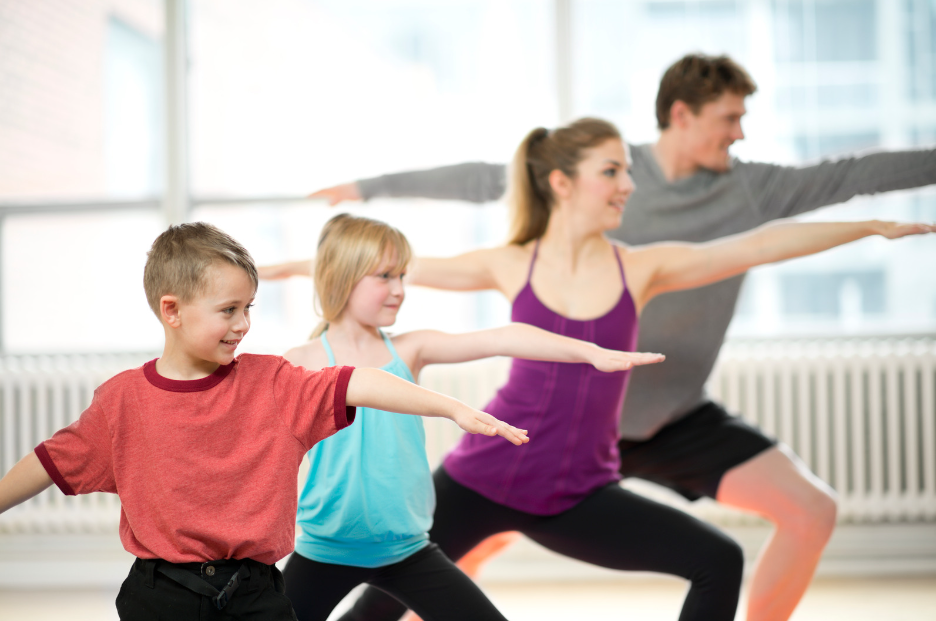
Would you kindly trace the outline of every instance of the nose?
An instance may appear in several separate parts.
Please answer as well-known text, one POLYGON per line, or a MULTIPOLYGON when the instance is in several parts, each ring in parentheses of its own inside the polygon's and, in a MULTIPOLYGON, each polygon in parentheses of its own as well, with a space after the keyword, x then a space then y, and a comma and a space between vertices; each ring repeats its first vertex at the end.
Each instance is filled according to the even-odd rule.
POLYGON ((249 316, 245 313, 240 313, 238 320, 232 327, 232 331, 242 334, 246 334, 250 327, 250 320, 249 316))
POLYGON ((390 294, 398 297, 403 295, 404 293, 403 281, 402 276, 398 276, 390 280, 390 294))
POLYGON ((734 129, 732 133, 732 138, 734 141, 743 140, 745 136, 742 128, 740 120, 735 124, 734 129))
POLYGON ((620 181, 619 187, 619 191, 628 196, 633 192, 636 186, 630 174, 626 173, 619 177, 620 181))

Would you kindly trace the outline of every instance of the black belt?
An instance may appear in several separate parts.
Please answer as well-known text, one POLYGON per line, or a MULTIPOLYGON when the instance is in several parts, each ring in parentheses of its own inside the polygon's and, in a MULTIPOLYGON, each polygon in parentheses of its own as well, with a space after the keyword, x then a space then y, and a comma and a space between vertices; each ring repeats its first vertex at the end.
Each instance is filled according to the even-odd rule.
MULTIPOLYGON (((139 559, 142 563, 145 576, 145 582, 147 586, 153 587, 153 572, 157 571, 179 584, 198 594, 209 597, 214 605, 219 610, 223 609, 242 583, 252 576, 248 561, 243 561, 234 574, 222 589, 218 589, 201 577, 194 575, 193 571, 197 566, 200 572, 211 570, 217 565, 225 563, 217 561, 209 561, 201 564, 193 563, 187 563, 181 566, 159 559, 139 559)), ((257 588, 260 584, 251 584, 250 590, 257 588)), ((251 582, 257 581, 261 578, 257 574, 251 582)), ((255 565, 262 565, 258 561, 255 565)))

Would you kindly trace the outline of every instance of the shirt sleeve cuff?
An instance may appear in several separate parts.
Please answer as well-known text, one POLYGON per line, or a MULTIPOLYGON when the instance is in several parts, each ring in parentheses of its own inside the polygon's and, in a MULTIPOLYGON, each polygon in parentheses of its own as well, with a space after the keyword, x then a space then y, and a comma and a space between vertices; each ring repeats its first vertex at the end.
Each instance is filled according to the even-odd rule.
POLYGON ((374 178, 362 179, 355 181, 360 196, 363 201, 367 201, 374 197, 383 195, 385 192, 383 185, 383 177, 376 177, 374 178))
POLYGON ((38 445, 34 451, 49 476, 56 485, 65 495, 72 496, 76 495, 72 487, 67 483, 54 463, 48 451, 44 442, 38 445))
POLYGON ((346 405, 346 395, 348 386, 354 367, 348 366, 344 366, 340 368, 334 392, 334 417, 336 429, 340 430, 345 428, 352 424, 356 415, 356 407, 346 405))

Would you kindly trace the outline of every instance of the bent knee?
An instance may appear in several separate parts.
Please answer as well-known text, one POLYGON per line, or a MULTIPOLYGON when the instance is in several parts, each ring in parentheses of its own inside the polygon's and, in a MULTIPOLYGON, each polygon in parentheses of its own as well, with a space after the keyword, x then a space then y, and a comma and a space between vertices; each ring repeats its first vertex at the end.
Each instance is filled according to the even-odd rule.
POLYGON ((695 575, 692 579, 714 580, 728 584, 740 583, 744 565, 744 555, 741 546, 733 539, 723 533, 718 533, 719 536, 710 538, 706 543, 698 558, 702 561, 696 568, 695 575))
POLYGON ((837 517, 837 501, 834 491, 815 488, 810 493, 799 498, 797 502, 791 503, 787 511, 782 512, 775 521, 778 528, 784 529, 804 541, 825 545, 835 528, 837 517))

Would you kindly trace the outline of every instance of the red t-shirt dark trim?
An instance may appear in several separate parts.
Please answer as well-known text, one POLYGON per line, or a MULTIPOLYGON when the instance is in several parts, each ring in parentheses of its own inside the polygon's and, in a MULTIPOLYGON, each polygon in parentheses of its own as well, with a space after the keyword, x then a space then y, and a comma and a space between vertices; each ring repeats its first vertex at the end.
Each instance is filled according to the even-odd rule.
POLYGON ((346 394, 348 386, 354 367, 348 366, 343 366, 339 372, 334 392, 334 412, 336 429, 340 430, 352 424, 356 416, 356 406, 346 406, 346 394))
POLYGON ((58 469, 52 460, 43 442, 38 445, 34 450, 42 465, 58 488, 66 495, 71 496, 75 496, 76 494, 71 486, 66 482, 58 469))
POLYGON ((173 392, 198 392, 210 389, 218 385, 233 369, 237 361, 233 361, 229 364, 220 366, 211 375, 195 380, 174 380, 163 377, 156 371, 156 358, 143 365, 144 376, 152 385, 160 389, 173 392))

